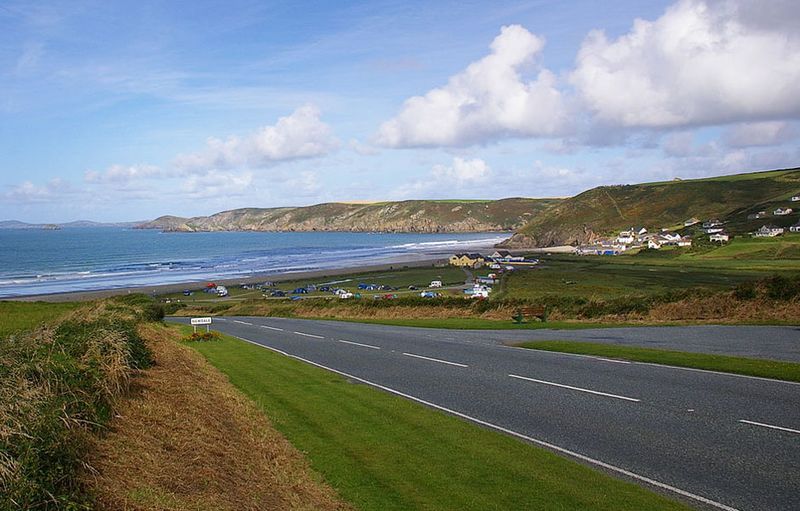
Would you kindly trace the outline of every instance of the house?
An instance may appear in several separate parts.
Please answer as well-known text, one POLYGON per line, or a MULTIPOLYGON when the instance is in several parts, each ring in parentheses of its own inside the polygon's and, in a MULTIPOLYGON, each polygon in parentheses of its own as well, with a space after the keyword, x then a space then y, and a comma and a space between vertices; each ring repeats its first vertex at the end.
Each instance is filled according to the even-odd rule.
POLYGON ((773 225, 764 225, 752 234, 755 237, 773 237, 781 235, 784 233, 784 229, 773 225))
POLYGON ((766 211, 758 211, 758 212, 750 214, 747 217, 748 220, 752 220, 757 219, 764 218, 767 216, 766 211))
POLYGON ((800 233, 800 222, 797 223, 789 227, 790 232, 796 233, 800 233))
POLYGON ((505 250, 498 250, 489 256, 490 260, 491 259, 498 262, 521 262, 525 260, 524 256, 516 256, 512 255, 509 251, 505 250))
POLYGON ((713 219, 703 222, 702 226, 705 230, 706 229, 723 226, 722 225, 724 224, 718 219, 713 219))
POLYGON ((496 276, 490 276, 480 276, 475 279, 475 282, 479 284, 492 285, 496 284, 497 282, 496 276))
POLYGON ((689 237, 681 237, 676 243, 678 247, 688 247, 692 246, 692 239, 689 237))
POLYGON ((684 221, 684 226, 687 227, 693 225, 694 225, 700 222, 700 220, 694 217, 691 218, 684 221))
POLYGON ((776 216, 785 216, 790 214, 793 212, 792 208, 778 208, 772 213, 776 216))
POLYGON ((632 244, 635 240, 635 234, 631 231, 621 231, 619 235, 616 239, 617 242, 623 244, 632 244))
POLYGON ((795 195, 797 196, 792 196, 791 199, 792 202, 796 202, 800 201, 800 195, 795 195))
POLYGON ((469 254, 465 253, 455 254, 449 258, 449 263, 454 266, 476 268, 482 267, 485 263, 485 259, 482 255, 475 253, 469 254))
POLYGON ((704 229, 705 234, 715 234, 723 232, 723 227, 719 226, 715 226, 713 227, 709 227, 704 229))
POLYGON ((716 233, 711 235, 708 239, 712 242, 718 242, 722 243, 724 242, 728 242, 730 238, 728 234, 723 232, 719 232, 721 233, 716 233))
POLYGON ((662 245, 661 240, 653 238, 652 238, 648 240, 648 249, 656 249, 656 250, 660 249, 662 245))
POLYGON ((670 243, 676 243, 681 239, 681 235, 677 233, 665 231, 660 234, 660 236, 665 242, 670 243))

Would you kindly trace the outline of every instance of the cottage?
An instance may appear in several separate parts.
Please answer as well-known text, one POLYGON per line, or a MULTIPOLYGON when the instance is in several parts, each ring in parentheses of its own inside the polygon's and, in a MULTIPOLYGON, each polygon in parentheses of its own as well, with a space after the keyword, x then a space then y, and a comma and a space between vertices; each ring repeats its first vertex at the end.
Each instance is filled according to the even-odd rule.
POLYGON ((719 226, 715 226, 713 227, 709 227, 704 229, 705 234, 714 234, 723 232, 723 227, 719 226))
POLYGON ((772 225, 764 225, 752 234, 755 237, 775 237, 783 234, 785 230, 781 227, 779 227, 772 225))
POLYGON ((702 228, 707 229, 721 226, 724 224, 718 219, 712 219, 702 223, 702 228))
POLYGON ((792 196, 791 199, 792 202, 796 202, 800 201, 800 195, 795 195, 797 196, 792 196))
POLYGON ((648 241, 648 248, 651 249, 656 249, 656 250, 660 249, 662 245, 661 240, 660 240, 652 238, 648 241))
POLYGON ((498 250, 489 256, 490 260, 491 259, 498 262, 521 262, 525 260, 524 256, 516 256, 512 255, 509 251, 505 250, 498 250))
POLYGON ((790 232, 796 233, 800 233, 800 222, 797 223, 789 227, 790 232))
POLYGON ((635 234, 631 231, 621 231, 619 235, 616 239, 617 242, 623 244, 632 244, 635 240, 635 234))
POLYGON ((684 221, 684 226, 686 227, 694 225, 700 222, 700 220, 694 217, 684 221))
POLYGON ((728 242, 730 238, 728 233, 721 232, 720 233, 716 233, 711 235, 708 239, 712 242, 717 242, 724 243, 728 242))
POLYGON ((485 262, 485 258, 479 254, 475 253, 469 254, 463 253, 461 254, 455 254, 449 258, 449 263, 454 266, 474 268, 478 268, 483 266, 485 262))
POLYGON ((692 246, 692 239, 689 237, 681 237, 676 243, 678 247, 688 247, 692 246))
POLYGON ((773 212, 775 216, 785 216, 790 214, 793 212, 792 208, 778 208, 773 212))
POLYGON ((671 232, 662 232, 660 236, 665 242, 670 243, 676 243, 681 239, 681 235, 677 233, 671 232))

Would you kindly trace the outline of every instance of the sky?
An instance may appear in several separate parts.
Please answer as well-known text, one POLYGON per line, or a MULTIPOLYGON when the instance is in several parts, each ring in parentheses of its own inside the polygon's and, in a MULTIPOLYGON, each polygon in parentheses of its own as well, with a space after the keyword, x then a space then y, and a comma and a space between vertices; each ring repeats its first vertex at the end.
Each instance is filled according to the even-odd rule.
POLYGON ((334 201, 570 196, 595 186, 737 173, 800 166, 800 3, 795 0, 563 1, 286 1, 248 0, 208 1, 0 0, 0 218, 35 222, 147 220, 166 214, 192 217, 240 207, 298 206, 334 201))

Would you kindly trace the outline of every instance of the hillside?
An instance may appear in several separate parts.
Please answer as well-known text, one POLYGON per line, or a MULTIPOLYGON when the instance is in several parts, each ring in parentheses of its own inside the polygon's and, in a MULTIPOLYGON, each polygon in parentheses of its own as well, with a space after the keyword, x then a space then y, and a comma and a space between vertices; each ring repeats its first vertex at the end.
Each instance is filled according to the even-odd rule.
POLYGON ((559 199, 510 198, 499 200, 475 201, 450 201, 416 200, 362 204, 346 203, 327 203, 304 207, 264 208, 246 208, 222 212, 206 217, 183 218, 172 216, 164 216, 136 227, 143 229, 158 229, 169 232, 222 231, 295 231, 414 232, 432 233, 441 232, 468 232, 511 231, 519 228, 536 218, 537 214, 557 203, 559 199))
MULTIPOLYGON (((666 182, 597 187, 562 201, 548 210, 546 214, 538 215, 501 245, 514 248, 541 247, 583 243, 628 227, 641 225, 650 229, 681 226, 687 218, 709 219, 713 217, 734 219, 751 212, 789 205, 790 196, 800 194, 800 169, 788 169, 691 180, 678 180, 666 182)), ((771 218, 760 222, 772 222, 771 218)))

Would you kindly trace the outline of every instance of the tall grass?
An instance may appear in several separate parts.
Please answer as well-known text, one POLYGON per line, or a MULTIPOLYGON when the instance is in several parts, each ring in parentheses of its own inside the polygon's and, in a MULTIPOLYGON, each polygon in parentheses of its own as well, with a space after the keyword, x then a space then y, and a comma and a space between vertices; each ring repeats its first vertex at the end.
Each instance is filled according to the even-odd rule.
POLYGON ((134 372, 152 364, 150 352, 137 333, 137 322, 163 318, 163 312, 153 301, 141 296, 130 296, 86 305, 49 325, 27 333, 0 338, 0 509, 90 509, 91 503, 77 477, 83 462, 88 435, 109 419, 116 399, 124 393, 134 372))

